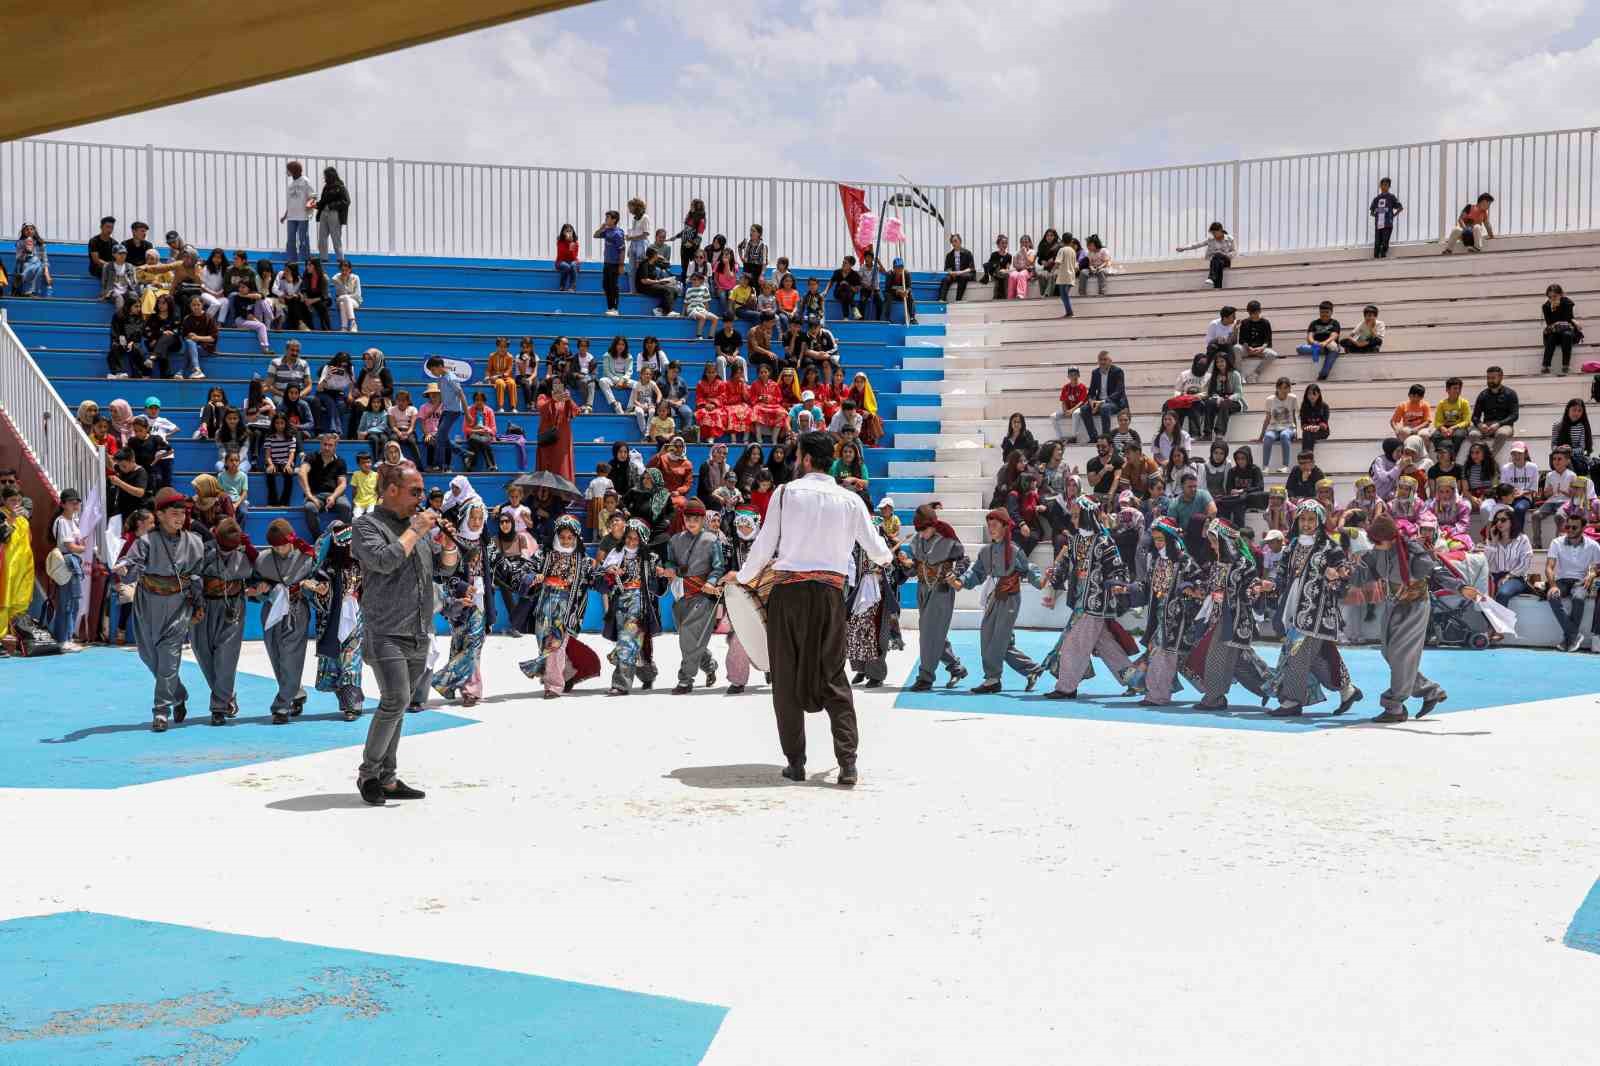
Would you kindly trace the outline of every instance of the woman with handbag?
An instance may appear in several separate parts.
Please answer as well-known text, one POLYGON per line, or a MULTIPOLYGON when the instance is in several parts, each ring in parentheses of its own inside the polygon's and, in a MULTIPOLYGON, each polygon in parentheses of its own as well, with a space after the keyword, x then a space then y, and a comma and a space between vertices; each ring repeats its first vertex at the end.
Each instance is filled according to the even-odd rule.
POLYGON ((572 422, 580 414, 580 407, 570 399, 565 383, 559 378, 550 380, 550 394, 539 396, 536 405, 539 417, 536 464, 537 469, 557 474, 571 481, 575 481, 572 438, 572 422))

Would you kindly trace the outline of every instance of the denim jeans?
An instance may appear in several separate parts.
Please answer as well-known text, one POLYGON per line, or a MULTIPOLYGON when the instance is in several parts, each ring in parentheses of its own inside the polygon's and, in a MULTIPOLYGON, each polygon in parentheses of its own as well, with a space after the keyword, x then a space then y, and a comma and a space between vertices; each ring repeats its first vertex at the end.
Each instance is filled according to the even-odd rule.
POLYGON ((429 466, 444 469, 450 468, 452 464, 452 453, 450 439, 452 429, 461 417, 461 412, 448 411, 440 413, 437 429, 429 459, 429 466))
POLYGON ((1268 429, 1263 433, 1262 440, 1264 448, 1262 464, 1263 468, 1272 467, 1271 458, 1275 444, 1281 444, 1284 459, 1280 465, 1286 467, 1292 465, 1292 458, 1291 447, 1295 431, 1291 428, 1280 429, 1268 429))
POLYGON ((1070 316, 1074 314, 1071 302, 1071 286, 1058 286, 1057 291, 1064 309, 1065 315, 1070 316))
MULTIPOLYGON (((1567 643, 1577 636, 1581 626, 1586 597, 1580 598, 1576 593, 1581 592, 1582 581, 1575 579, 1558 579, 1556 583, 1559 594, 1557 598, 1546 600, 1563 632, 1563 643, 1567 643)), ((1596 610, 1591 622, 1591 630, 1596 636, 1600 635, 1600 610, 1596 610)))
POLYGON ((72 577, 67 583, 56 587, 56 607, 49 630, 58 642, 64 643, 72 638, 81 604, 83 581, 81 556, 64 552, 63 556, 72 572, 72 577))
POLYGON ((35 260, 17 267, 14 283, 14 292, 19 295, 44 295, 44 274, 42 262, 35 260))
POLYGON ((1342 351, 1339 345, 1331 343, 1316 343, 1312 344, 1302 344, 1297 347, 1297 354, 1309 356, 1314 364, 1321 358, 1322 364, 1317 376, 1317 380, 1326 380, 1334 364, 1342 351))
POLYGON ((285 255, 285 262, 293 262, 302 268, 310 257, 310 247, 309 242, 310 224, 309 219, 297 220, 287 220, 287 235, 285 255))
POLYGON ((579 270, 578 262, 573 261, 557 261, 555 267, 558 277, 558 291, 577 291, 577 277, 579 270))
POLYGON ((312 401, 315 426, 318 432, 335 432, 343 436, 348 412, 348 405, 343 397, 331 392, 323 391, 316 394, 312 401))
POLYGON ((1102 403, 1099 411, 1100 431, 1096 434, 1094 424, 1095 416, 1085 411, 1083 421, 1091 443, 1101 435, 1110 436, 1112 423, 1119 411, 1126 409, 1126 405, 1122 404, 1115 400, 1109 399, 1102 403))
POLYGON ((1510 600, 1514 597, 1528 592, 1529 588, 1526 582, 1522 577, 1509 575, 1500 579, 1494 598, 1499 603, 1503 606, 1509 606, 1510 600))
POLYGON ((197 371, 201 371, 201 357, 199 345, 192 340, 184 339, 182 345, 186 366, 183 372, 191 374, 197 371))

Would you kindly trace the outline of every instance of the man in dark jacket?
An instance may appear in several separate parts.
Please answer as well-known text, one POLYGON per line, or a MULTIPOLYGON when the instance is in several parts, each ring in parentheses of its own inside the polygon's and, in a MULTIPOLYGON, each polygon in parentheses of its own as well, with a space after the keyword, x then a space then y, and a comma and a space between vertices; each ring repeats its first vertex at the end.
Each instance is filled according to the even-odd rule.
POLYGON ((972 253, 963 246, 962 237, 958 234, 952 234, 950 238, 951 249, 945 257, 945 275, 941 280, 938 292, 938 299, 942 302, 947 301, 950 287, 955 285, 957 302, 963 300, 968 282, 976 277, 975 261, 972 253))
POLYGON ((1087 400, 1088 416, 1083 419, 1090 442, 1096 439, 1095 417, 1098 416, 1100 427, 1099 434, 1110 436, 1112 422, 1118 412, 1129 408, 1125 387, 1125 376, 1123 370, 1114 364, 1110 352, 1103 350, 1098 353, 1096 369, 1092 372, 1087 400))

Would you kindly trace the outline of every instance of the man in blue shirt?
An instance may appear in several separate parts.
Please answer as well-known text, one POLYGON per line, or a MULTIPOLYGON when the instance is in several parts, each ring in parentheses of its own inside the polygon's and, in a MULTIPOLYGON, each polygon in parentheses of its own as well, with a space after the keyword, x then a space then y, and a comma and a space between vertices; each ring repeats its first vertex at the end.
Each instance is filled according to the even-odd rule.
POLYGON ((1180 477, 1181 491, 1179 495, 1171 499, 1167 505, 1167 515, 1182 529, 1186 529, 1191 518, 1199 514, 1215 514, 1214 500, 1207 490, 1199 488, 1197 475, 1191 470, 1186 470, 1180 477))
POLYGON ((602 282, 607 304, 606 315, 617 316, 620 296, 619 279, 625 260, 625 235, 619 224, 620 213, 613 210, 606 212, 604 223, 594 231, 593 237, 604 241, 603 268, 602 282))
POLYGON ((425 362, 425 368, 429 375, 435 379, 441 390, 441 411, 431 451, 428 460, 429 472, 445 471, 451 468, 452 462, 450 435, 454 426, 464 415, 466 404, 464 392, 460 384, 448 370, 444 360, 438 356, 432 356, 425 362))

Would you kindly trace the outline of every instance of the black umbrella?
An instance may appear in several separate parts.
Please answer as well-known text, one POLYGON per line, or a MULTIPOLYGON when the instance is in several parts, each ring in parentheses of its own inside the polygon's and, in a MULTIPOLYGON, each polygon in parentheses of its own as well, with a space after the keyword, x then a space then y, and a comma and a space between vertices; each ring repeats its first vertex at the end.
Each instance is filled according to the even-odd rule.
POLYGON ((539 489, 543 489, 572 501, 582 500, 582 493, 572 482, 549 471, 539 470, 519 476, 512 484, 529 492, 539 489))

